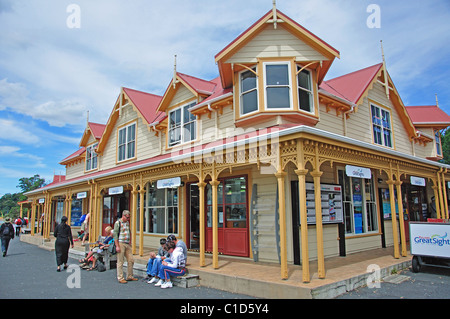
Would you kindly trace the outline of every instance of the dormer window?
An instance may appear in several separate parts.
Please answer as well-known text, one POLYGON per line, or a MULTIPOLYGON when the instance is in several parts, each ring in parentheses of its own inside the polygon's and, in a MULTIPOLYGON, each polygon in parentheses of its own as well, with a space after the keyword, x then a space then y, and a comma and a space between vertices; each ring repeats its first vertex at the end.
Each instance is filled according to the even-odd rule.
POLYGON ((173 110, 169 112, 169 127, 168 132, 169 140, 168 142, 169 146, 174 146, 183 143, 195 140, 196 138, 196 116, 188 110, 197 103, 194 102, 173 110))
POLYGON ((133 123, 119 129, 118 134, 118 160, 119 162, 134 158, 135 157, 136 135, 136 123, 133 123))
POLYGON ((375 105, 371 103, 371 107, 372 123, 374 143, 377 144, 389 147, 392 147, 392 134, 391 119, 390 112, 375 105))
POLYGON ((98 145, 98 143, 94 143, 96 144, 91 145, 86 148, 86 171, 89 171, 97 168, 97 154, 95 151, 98 145))
POLYGON ((265 85, 265 102, 266 109, 291 109, 292 105, 291 100, 292 100, 291 95, 290 70, 289 63, 283 62, 265 62, 264 65, 265 77, 264 75, 265 85))

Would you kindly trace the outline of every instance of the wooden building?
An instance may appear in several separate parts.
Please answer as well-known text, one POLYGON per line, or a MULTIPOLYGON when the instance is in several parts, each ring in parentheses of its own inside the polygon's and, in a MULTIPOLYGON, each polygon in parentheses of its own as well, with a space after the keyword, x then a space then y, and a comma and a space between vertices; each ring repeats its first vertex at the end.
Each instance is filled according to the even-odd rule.
POLYGON ((220 76, 210 81, 177 72, 162 96, 122 87, 106 124, 88 123, 77 151, 60 162, 66 167, 66 176, 40 189, 26 193, 32 204, 32 222, 36 224, 43 217, 43 237, 49 237, 58 216, 67 214, 72 226, 78 226, 81 213, 91 213, 90 233, 95 238, 119 217, 124 209, 130 209, 134 253, 142 255, 144 246, 158 247, 159 239, 172 233, 186 242, 189 249, 199 251, 200 261, 204 266, 206 252, 213 255, 212 267, 216 268, 221 254, 280 264, 281 278, 287 278, 287 264, 302 264, 303 282, 310 282, 309 261, 318 260, 320 278, 325 278, 325 258, 394 245, 394 257, 407 256, 408 220, 425 220, 429 217, 448 218, 447 182, 450 178, 447 166, 437 162, 442 156, 439 130, 450 126, 450 117, 437 106, 405 106, 383 62, 331 80, 324 80, 335 58, 340 58, 340 52, 275 8, 263 16, 215 56, 220 76))

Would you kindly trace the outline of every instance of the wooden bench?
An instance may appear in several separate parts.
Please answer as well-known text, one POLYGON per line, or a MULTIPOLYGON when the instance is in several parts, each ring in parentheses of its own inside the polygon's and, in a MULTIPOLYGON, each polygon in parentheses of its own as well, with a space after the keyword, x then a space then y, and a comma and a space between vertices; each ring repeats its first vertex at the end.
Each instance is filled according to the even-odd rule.
MULTIPOLYGON (((106 270, 109 270, 113 268, 116 268, 117 259, 117 255, 113 255, 107 250, 109 249, 104 249, 99 255, 101 258, 106 268, 106 270)), ((97 242, 89 243, 85 243, 85 258, 91 250, 91 245, 98 245, 96 244, 101 243, 104 241, 105 237, 99 236, 97 242)))

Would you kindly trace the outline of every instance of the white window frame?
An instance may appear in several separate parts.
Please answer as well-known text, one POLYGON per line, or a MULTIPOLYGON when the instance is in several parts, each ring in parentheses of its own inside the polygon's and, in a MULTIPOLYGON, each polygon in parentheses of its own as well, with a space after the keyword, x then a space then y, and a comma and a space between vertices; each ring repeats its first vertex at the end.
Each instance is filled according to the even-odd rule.
MULTIPOLYGON (((161 205, 153 205, 149 202, 150 200, 150 188, 157 189, 156 183, 146 183, 146 190, 144 196, 144 226, 143 224, 144 233, 149 234, 167 234, 172 233, 176 235, 180 234, 179 233, 180 209, 180 188, 166 188, 160 191, 164 191, 164 203, 161 205), (156 229, 159 223, 154 224, 153 227, 154 227, 152 232, 150 232, 150 225, 152 210, 159 210, 157 209, 164 210, 164 229, 158 229, 154 230, 156 225, 156 229), (171 212, 176 214, 176 220, 174 224, 176 231, 174 229, 170 229, 169 224, 169 219, 171 212), (176 203, 175 200, 174 191, 176 194, 176 203), (172 195, 172 201, 170 201, 170 195, 172 195)), ((140 222, 139 217, 141 215, 137 214, 137 224, 139 228, 140 222)), ((140 198, 138 198, 138 204, 137 210, 139 213, 140 202, 140 198)))
MULTIPOLYGON (((167 138, 168 147, 172 147, 178 145, 191 142, 197 140, 197 117, 188 111, 192 115, 194 116, 194 119, 190 119, 188 122, 184 123, 184 113, 185 109, 188 109, 196 104, 195 100, 194 102, 190 102, 185 104, 181 106, 169 111, 168 121, 169 121, 167 130, 168 134, 168 140, 167 138), (178 125, 177 123, 172 128, 170 120, 172 116, 170 115, 178 111, 180 112, 180 121, 178 125), (186 126, 191 124, 193 123, 194 134, 193 138, 186 139, 187 135, 186 134, 187 130, 184 130, 186 126), (180 130, 180 138, 171 142, 171 134, 177 130, 180 130)), ((190 134, 193 131, 189 131, 190 134)))
POLYGON ((264 62, 263 65, 264 88, 264 106, 265 110, 270 110, 274 111, 281 110, 279 111, 288 110, 293 110, 292 89, 291 63, 288 61, 272 61, 270 62, 264 62), (268 107, 267 104, 267 88, 271 88, 269 87, 288 87, 289 91, 289 104, 290 104, 288 108, 280 108, 268 107), (288 72, 288 84, 286 85, 281 85, 277 86, 273 85, 267 85, 267 76, 266 67, 269 65, 286 65, 288 72))
POLYGON ((345 232, 346 237, 364 235, 378 233, 380 228, 378 214, 376 190, 375 185, 373 179, 369 179, 352 177, 346 175, 344 167, 339 167, 338 172, 340 171, 344 179, 348 179, 349 184, 350 194, 346 194, 346 188, 344 184, 342 189, 343 203, 343 213, 345 232), (361 233, 356 233, 355 222, 355 217, 353 189, 353 179, 359 179, 361 182, 361 205, 362 209, 361 216, 363 225, 363 229, 361 233), (368 208, 369 204, 373 209, 372 214, 374 214, 372 217, 377 225, 372 225, 372 230, 368 229, 369 222, 368 219, 368 208), (350 213, 351 231, 347 233, 347 227, 350 225, 346 225, 346 212, 345 210, 348 204, 351 211, 350 213), (365 183, 367 179, 371 184, 371 191, 372 193, 369 200, 367 198, 365 183), (350 200, 347 199, 346 195, 350 195, 350 200))
POLYGON ((436 152, 437 156, 443 156, 442 147, 442 142, 441 135, 439 130, 435 130, 435 138, 436 152))
POLYGON ((239 73, 239 106, 240 104, 239 110, 239 114, 242 116, 251 114, 256 113, 259 111, 259 96, 258 81, 258 77, 256 73, 256 66, 255 66, 251 68, 255 73, 256 83, 255 88, 253 88, 244 92, 242 90, 242 74, 249 72, 251 73, 253 72, 247 69, 246 69, 240 72, 239 73), (243 96, 248 93, 253 92, 251 91, 256 91, 256 97, 257 105, 256 110, 249 112, 244 113, 243 110, 243 96))
POLYGON ((371 126, 373 138, 373 141, 375 144, 391 148, 393 148, 394 143, 393 138, 393 125, 392 118, 390 110, 384 108, 377 105, 373 103, 370 103, 370 110, 371 122, 372 126, 371 126), (379 110, 380 117, 379 118, 380 123, 375 123, 374 120, 374 116, 372 113, 372 107, 373 107, 379 110), (389 116, 389 125, 390 125, 389 129, 386 129, 383 124, 383 112, 387 113, 389 116), (380 130, 381 138, 381 143, 377 142, 374 130, 375 125, 380 130), (390 145, 387 145, 385 139, 385 131, 389 131, 390 133, 390 145))
MULTIPOLYGON (((298 92, 298 107, 299 111, 307 112, 308 113, 315 114, 315 105, 313 79, 313 75, 312 71, 306 68, 301 71, 303 72, 308 72, 309 76, 309 84, 311 89, 309 90, 300 86, 299 79, 300 71, 297 75, 296 73, 297 90, 302 90, 307 92, 310 93, 310 111, 305 110, 301 109, 300 100, 300 95, 298 92)), ((297 65, 296 71, 298 72, 302 67, 301 65, 297 65)))
POLYGON ((98 168, 98 158, 97 154, 95 150, 97 148, 98 144, 99 143, 96 143, 86 147, 86 156, 85 160, 86 164, 85 167, 85 171, 89 171, 94 170, 98 168))
POLYGON ((136 147, 137 123, 133 122, 118 129, 117 136, 117 161, 120 162, 126 161, 132 159, 136 157, 136 147), (129 138, 128 127, 134 126, 134 136, 130 141, 129 138), (125 132, 124 143, 121 143, 121 138, 120 140, 121 132, 125 132), (124 158, 121 158, 121 147, 125 148, 124 154, 124 158), (129 147, 131 143, 134 143, 134 147, 132 148, 132 152, 130 152, 131 150, 129 147))

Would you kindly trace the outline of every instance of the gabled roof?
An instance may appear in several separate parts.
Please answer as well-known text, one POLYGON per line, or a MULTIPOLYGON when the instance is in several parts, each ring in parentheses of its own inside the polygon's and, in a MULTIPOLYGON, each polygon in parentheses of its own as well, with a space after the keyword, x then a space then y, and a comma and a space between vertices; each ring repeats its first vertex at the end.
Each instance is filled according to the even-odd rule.
POLYGON ((384 63, 380 63, 333 79, 321 82, 320 88, 338 97, 346 100, 354 104, 358 104, 362 102, 362 98, 376 76, 382 69, 384 63))
POLYGON ((441 109, 436 105, 428 105, 424 106, 406 106, 406 109, 413 123, 417 127, 422 127, 445 128, 450 126, 450 116, 448 115, 441 109))
POLYGON ((166 110, 178 89, 178 85, 179 83, 185 86, 189 90, 190 90, 195 97, 204 96, 209 96, 213 94, 215 89, 217 85, 217 82, 209 81, 188 75, 176 71, 175 76, 175 87, 174 84, 174 79, 172 79, 167 88, 158 107, 158 111, 163 112, 166 110))
POLYGON ((165 115, 165 114, 157 110, 162 98, 161 96, 123 87, 122 88, 108 120, 103 134, 99 142, 97 150, 98 153, 102 153, 121 111, 122 107, 130 104, 138 114, 148 125, 161 120, 165 115))
POLYGON ((372 87, 375 81, 381 78, 383 82, 387 82, 390 92, 389 99, 397 110, 400 118, 410 138, 417 137, 417 132, 412 122, 397 90, 385 67, 384 63, 380 63, 330 80, 325 81, 320 85, 320 89, 325 91, 339 98, 344 99, 355 105, 360 105, 372 87))
MULTIPOLYGON (((274 17, 273 10, 271 10, 262 17, 230 43, 215 56, 215 60, 218 65, 223 87, 226 88, 232 85, 232 77, 231 66, 229 63, 225 63, 227 59, 249 42, 253 38, 263 30, 267 23, 273 22, 274 17)), ((326 74, 334 59, 340 57, 340 52, 330 45, 278 10, 276 10, 276 16, 279 26, 283 27, 329 59, 328 61, 322 61, 322 66, 319 72, 319 83, 322 81, 326 74)))
POLYGON ((82 147, 75 152, 63 159, 59 164, 64 165, 66 165, 72 161, 75 160, 85 153, 86 149, 85 147, 82 147))
POLYGON ((80 142, 80 146, 83 147, 87 146, 88 141, 91 134, 98 142, 101 138, 105 129, 105 125, 103 124, 88 122, 85 130, 83 134, 82 138, 80 142))

